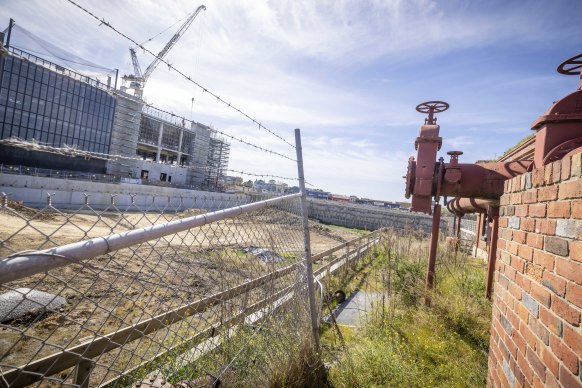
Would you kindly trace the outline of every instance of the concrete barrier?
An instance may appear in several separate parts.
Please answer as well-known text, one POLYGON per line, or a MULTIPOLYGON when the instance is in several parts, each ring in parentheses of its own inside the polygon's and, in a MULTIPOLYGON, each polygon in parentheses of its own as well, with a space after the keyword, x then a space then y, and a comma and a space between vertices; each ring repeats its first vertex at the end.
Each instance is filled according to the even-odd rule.
POLYGON ((58 209, 71 209, 76 210, 84 206, 86 194, 89 196, 88 203, 93 209, 104 209, 112 205, 112 198, 116 206, 121 207, 135 206, 144 209, 163 209, 172 210, 185 207, 203 208, 209 210, 218 210, 251 202, 251 196, 200 191, 167 187, 152 186, 124 183, 109 183, 82 181, 45 177, 7 174, 0 174, 0 191, 9 194, 9 200, 21 201, 28 207, 41 208, 47 206, 47 199, 50 193, 52 205, 58 209))

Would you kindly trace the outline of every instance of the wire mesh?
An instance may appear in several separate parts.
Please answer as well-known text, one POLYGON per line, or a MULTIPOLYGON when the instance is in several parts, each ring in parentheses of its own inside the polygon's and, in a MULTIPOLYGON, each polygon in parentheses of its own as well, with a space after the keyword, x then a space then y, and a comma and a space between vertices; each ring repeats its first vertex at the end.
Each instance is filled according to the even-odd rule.
MULTIPOLYGON (((304 246, 299 196, 288 196, 252 211, 153 239, 83 261, 65 257, 71 264, 47 270, 39 267, 36 274, 7 282, 0 286, 0 331, 0 367, 4 386, 24 386, 32 384, 86 386, 126 386, 158 376, 172 383, 203 377, 235 386, 267 385, 311 339, 303 258, 304 246)), ((98 209, 91 207, 90 196, 77 211, 57 209, 49 199, 44 207, 35 209, 3 196, 0 206, 0 254, 2 263, 34 257, 40 251, 46 255, 72 242, 102 240, 115 233, 121 236, 175 221, 185 222, 196 216, 210 218, 209 210, 228 209, 242 205, 240 196, 216 195, 202 199, 159 197, 148 205, 138 204, 131 195, 115 195, 108 207, 98 209)), ((313 220, 310 225, 312 246, 320 276, 349 262, 345 260, 372 243, 373 239, 354 230, 323 225, 313 220)), ((257 205, 266 201, 255 197, 257 205)), ((64 259, 55 255, 50 260, 64 259)))
MULTIPOLYGON (((275 311, 271 304, 263 301, 283 290, 300 292, 298 280, 300 255, 303 249, 297 203, 296 198, 288 203, 263 209, 202 227, 170 235, 83 262, 77 263, 2 285, 2 292, 13 301, 2 313, 1 363, 4 377, 12 385, 25 385, 40 379, 57 384, 83 384, 75 380, 76 368, 59 368, 67 364, 91 363, 90 386, 114 382, 120 375, 132 380, 154 371, 169 379, 208 373, 218 376, 229 359, 227 351, 221 346, 227 338, 236 337, 245 329, 252 338, 253 328, 276 324, 284 314, 274 319, 275 311), (221 295, 224 291, 284 268, 289 268, 278 276, 267 277, 236 294, 221 295), (133 325, 139 326, 128 335, 115 338, 109 336, 133 325), (37 368, 33 363, 55 354, 59 355, 37 368), (204 306, 183 307, 200 300, 206 301, 204 306), (198 370, 190 370, 193 359, 204 359, 196 364, 198 370), (61 352, 77 347, 77 351, 61 352), (158 317, 165 313, 164 322, 158 317), (38 291, 48 293, 39 296, 38 291)), ((187 203, 183 198, 180 206, 174 209, 167 203, 154 203, 148 208, 129 206, 122 209, 114 204, 98 212, 88 203, 76 212, 61 212, 50 204, 38 210, 5 200, 2 209, 2 256, 13 255, 17 252, 36 250, 150 226, 206 212, 205 208, 225 207, 208 200, 202 204, 187 203)), ((284 304, 286 312, 304 308, 300 297, 297 302, 284 304)), ((303 321, 298 318, 293 326, 300 331, 303 321)))

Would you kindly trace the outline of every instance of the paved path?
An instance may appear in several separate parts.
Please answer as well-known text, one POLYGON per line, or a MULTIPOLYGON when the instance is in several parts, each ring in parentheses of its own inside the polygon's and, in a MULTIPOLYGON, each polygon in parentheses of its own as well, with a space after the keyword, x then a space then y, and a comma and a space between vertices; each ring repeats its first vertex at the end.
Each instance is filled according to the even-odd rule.
POLYGON ((351 326, 361 326, 366 323, 368 315, 376 305, 379 302, 381 302, 381 293, 360 291, 355 291, 343 302, 334 309, 334 316, 338 325, 351 326))

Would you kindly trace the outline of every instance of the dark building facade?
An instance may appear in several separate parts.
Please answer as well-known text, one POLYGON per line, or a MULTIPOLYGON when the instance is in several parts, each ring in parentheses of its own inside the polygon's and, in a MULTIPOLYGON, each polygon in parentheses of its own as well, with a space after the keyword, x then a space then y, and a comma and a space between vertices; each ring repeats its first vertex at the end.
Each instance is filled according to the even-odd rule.
MULTIPOLYGON (((0 56, 0 139, 15 137, 29 141, 33 140, 56 147, 71 146, 81 150, 109 154, 116 98, 107 91, 106 85, 17 49, 11 48, 10 52, 0 56)), ((27 165, 31 155, 21 160, 22 152, 10 152, 7 148, 13 147, 3 147, 0 162, 27 165)), ((78 167, 83 170, 100 171, 104 169, 104 162, 98 160, 88 163, 79 161, 78 167)), ((53 167, 58 157, 45 155, 35 159, 35 165, 41 167, 53 167), (38 165, 39 160, 47 161, 38 165)))

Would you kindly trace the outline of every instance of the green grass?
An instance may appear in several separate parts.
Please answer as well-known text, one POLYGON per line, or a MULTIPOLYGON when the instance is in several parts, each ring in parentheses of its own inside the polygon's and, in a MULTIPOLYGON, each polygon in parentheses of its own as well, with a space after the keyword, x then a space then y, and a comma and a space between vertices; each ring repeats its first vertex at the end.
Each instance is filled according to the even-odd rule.
POLYGON ((351 277, 345 287, 349 290, 357 282, 365 284, 358 288, 386 293, 386 302, 371 313, 367 326, 359 328, 340 327, 345 347, 334 328, 327 327, 322 334, 323 353, 325 362, 329 365, 328 383, 330 387, 477 387, 486 385, 488 347, 491 305, 485 298, 485 264, 479 260, 460 255, 456 259, 450 254, 441 254, 437 262, 437 288, 431 293, 432 307, 424 307, 426 263, 425 253, 420 245, 412 248, 406 244, 395 244, 391 242, 373 257, 359 263, 360 274, 351 277))

